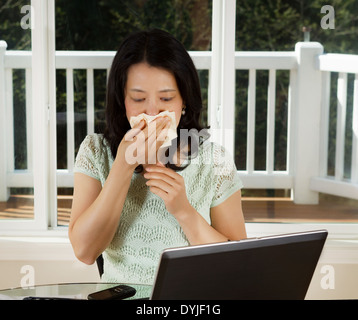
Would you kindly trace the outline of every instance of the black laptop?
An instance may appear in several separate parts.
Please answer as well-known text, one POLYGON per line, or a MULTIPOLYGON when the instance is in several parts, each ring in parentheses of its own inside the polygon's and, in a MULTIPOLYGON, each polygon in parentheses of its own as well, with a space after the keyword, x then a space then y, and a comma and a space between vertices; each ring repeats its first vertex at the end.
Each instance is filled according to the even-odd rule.
POLYGON ((151 300, 194 299, 202 300, 223 299, 227 300, 246 299, 290 299, 304 299, 328 234, 326 230, 305 232, 265 237, 245 240, 169 249, 163 251, 157 271, 156 279, 151 295, 151 300))

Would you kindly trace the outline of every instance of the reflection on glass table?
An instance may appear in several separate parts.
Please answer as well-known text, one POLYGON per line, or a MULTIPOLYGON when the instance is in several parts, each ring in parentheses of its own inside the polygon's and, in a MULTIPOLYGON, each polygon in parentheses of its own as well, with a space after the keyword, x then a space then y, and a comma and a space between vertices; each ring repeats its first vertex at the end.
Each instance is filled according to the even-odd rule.
MULTIPOLYGON (((87 300, 88 294, 115 287, 119 285, 119 283, 70 283, 66 284, 61 284, 41 285, 25 288, 19 288, 0 290, 0 300, 21 300, 28 297, 55 298, 76 299, 87 300)), ((125 284, 132 287, 136 290, 136 294, 128 299, 144 299, 150 297, 152 287, 151 285, 129 284, 125 284)))

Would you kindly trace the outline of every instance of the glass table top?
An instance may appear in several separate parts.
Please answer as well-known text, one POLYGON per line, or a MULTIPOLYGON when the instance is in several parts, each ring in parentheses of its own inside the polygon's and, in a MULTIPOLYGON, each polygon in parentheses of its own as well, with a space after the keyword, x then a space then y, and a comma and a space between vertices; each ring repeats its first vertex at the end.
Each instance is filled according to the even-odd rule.
MULTIPOLYGON (((19 288, 0 290, 0 300, 21 300, 28 297, 62 298, 69 299, 83 299, 87 300, 88 294, 111 288, 120 285, 119 283, 65 283, 62 284, 38 285, 33 287, 19 288)), ((131 284, 126 284, 136 289, 136 294, 128 299, 144 299, 150 297, 152 287, 151 285, 131 284)))

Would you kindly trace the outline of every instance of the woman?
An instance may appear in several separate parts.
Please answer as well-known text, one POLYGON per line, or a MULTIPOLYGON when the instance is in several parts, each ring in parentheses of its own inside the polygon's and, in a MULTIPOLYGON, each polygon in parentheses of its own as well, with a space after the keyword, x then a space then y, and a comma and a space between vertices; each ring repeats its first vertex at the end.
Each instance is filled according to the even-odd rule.
POLYGON ((188 130, 201 131, 199 117, 202 106, 200 87, 196 70, 190 57, 180 42, 164 31, 155 30, 148 32, 142 32, 129 36, 121 45, 113 61, 108 81, 106 113, 107 128, 104 135, 89 135, 82 143, 76 159, 74 183, 74 196, 69 231, 69 235, 76 257, 85 263, 92 264, 103 251, 104 273, 102 279, 108 282, 119 282, 152 284, 161 252, 166 248, 241 239, 246 237, 244 221, 241 206, 241 182, 231 158, 228 162, 223 148, 203 139, 183 139, 188 130), (142 120, 131 129, 129 120, 141 114, 155 116, 164 111, 174 112, 178 138, 172 141, 172 147, 161 148, 170 126, 170 118, 159 117, 149 123, 142 120), (173 149, 174 155, 164 165, 159 161, 173 149))

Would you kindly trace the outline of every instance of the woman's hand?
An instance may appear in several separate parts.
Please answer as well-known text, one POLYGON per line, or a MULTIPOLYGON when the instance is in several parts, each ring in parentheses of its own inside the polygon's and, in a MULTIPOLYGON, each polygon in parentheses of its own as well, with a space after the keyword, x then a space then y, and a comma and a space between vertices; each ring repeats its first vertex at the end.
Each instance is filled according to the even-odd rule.
POLYGON ((125 160, 125 164, 130 166, 132 170, 140 164, 155 164, 157 161, 157 156, 158 150, 164 142, 170 126, 170 119, 166 117, 161 117, 153 121, 148 124, 143 120, 126 133, 118 147, 116 159, 125 160))
POLYGON ((165 167, 160 163, 159 164, 145 167, 147 172, 144 175, 144 177, 149 180, 145 183, 150 187, 150 191, 162 198, 165 204, 166 208, 172 215, 178 219, 181 216, 189 213, 193 209, 189 202, 187 198, 184 181, 183 177, 174 171, 170 169, 165 167))
POLYGON ((241 192, 239 191, 230 197, 221 204, 211 209, 210 213, 211 221, 211 225, 192 207, 187 197, 183 177, 174 171, 160 164, 146 167, 147 172, 143 176, 148 179, 146 184, 150 187, 150 191, 162 198, 168 211, 173 215, 181 226, 188 240, 191 245, 226 241, 230 239, 235 240, 241 239, 246 237, 245 225, 241 207, 241 192))

